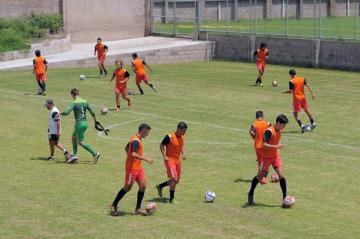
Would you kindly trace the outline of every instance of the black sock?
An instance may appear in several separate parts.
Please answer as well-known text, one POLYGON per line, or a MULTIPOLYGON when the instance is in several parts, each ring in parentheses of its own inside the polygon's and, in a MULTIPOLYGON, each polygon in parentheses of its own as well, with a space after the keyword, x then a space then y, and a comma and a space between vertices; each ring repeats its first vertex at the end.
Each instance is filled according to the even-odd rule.
POLYGON ((314 123, 314 119, 312 118, 310 118, 311 125, 312 124, 314 123))
POLYGON ((260 79, 259 78, 259 83, 262 84, 262 80, 260 79))
POLYGON ((297 124, 298 123, 300 127, 302 127, 302 123, 301 120, 297 120, 297 124))
POLYGON ((250 195, 253 195, 254 193, 254 191, 259 181, 256 176, 255 176, 252 181, 251 188, 249 192, 250 195))
POLYGON ((168 181, 166 181, 160 184, 159 185, 159 186, 162 190, 162 188, 168 186, 168 181))
POLYGON ((139 90, 141 94, 144 94, 143 90, 140 88, 139 90))
POLYGON ((170 190, 170 200, 171 202, 174 198, 175 192, 175 190, 170 190))
POLYGON ((41 81, 37 81, 38 84, 42 91, 44 91, 43 85, 41 81))
POLYGON ((259 82, 259 77, 258 79, 257 77, 255 85, 256 84, 260 83, 259 82))
POLYGON ((103 73, 102 69, 100 69, 100 75, 104 74, 103 73))
POLYGON ((46 91, 46 83, 45 82, 41 83, 43 84, 43 92, 46 91))
POLYGON ((127 192, 123 189, 121 189, 118 193, 112 204, 112 206, 118 207, 117 206, 118 202, 122 199, 127 192))
POLYGON ((152 89, 153 88, 153 84, 149 83, 149 85, 152 89))
POLYGON ((104 71, 105 75, 107 75, 107 71, 104 67, 104 71))
POLYGON ((283 195, 283 200, 287 195, 287 189, 286 182, 285 178, 281 178, 280 180, 280 184, 283 195))
POLYGON ((137 209, 141 208, 142 201, 144 196, 144 192, 138 191, 137 197, 137 201, 136 208, 137 209))

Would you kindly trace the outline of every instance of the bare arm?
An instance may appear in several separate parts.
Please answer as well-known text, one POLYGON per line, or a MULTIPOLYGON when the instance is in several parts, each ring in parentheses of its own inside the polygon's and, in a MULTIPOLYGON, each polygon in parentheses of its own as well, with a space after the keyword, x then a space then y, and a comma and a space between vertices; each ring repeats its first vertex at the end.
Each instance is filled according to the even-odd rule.
POLYGON ((149 67, 143 60, 144 67, 145 66, 149 69, 151 73, 153 72, 151 68, 150 69, 150 65, 149 67))
POLYGON ((307 83, 306 85, 312 96, 312 99, 315 100, 316 98, 316 96, 313 92, 311 86, 307 83))
POLYGON ((136 71, 134 63, 132 61, 132 68, 134 72, 135 74, 136 72, 136 71))
POLYGON ((36 66, 36 62, 37 61, 33 60, 33 74, 35 74, 36 66))
POLYGON ((153 160, 149 158, 142 156, 141 156, 135 152, 132 152, 131 156, 140 160, 142 160, 150 164, 154 163, 153 162, 153 160))
POLYGON ((122 81, 120 81, 121 84, 126 83, 129 79, 129 77, 127 77, 122 81))
POLYGON ((168 160, 166 156, 166 151, 165 147, 161 142, 160 146, 160 150, 162 154, 164 161, 167 161, 168 160))
POLYGON ((280 143, 276 145, 272 145, 265 142, 263 142, 263 146, 269 148, 271 148, 280 149, 284 147, 284 144, 280 143))
POLYGON ((96 56, 97 49, 95 45, 94 52, 94 56, 96 56))
POLYGON ((116 76, 115 73, 112 75, 112 77, 109 82, 109 84, 114 80, 116 76))
POLYGON ((254 139, 255 139, 255 134, 256 136, 255 129, 255 128, 252 124, 249 131, 250 136, 254 139))

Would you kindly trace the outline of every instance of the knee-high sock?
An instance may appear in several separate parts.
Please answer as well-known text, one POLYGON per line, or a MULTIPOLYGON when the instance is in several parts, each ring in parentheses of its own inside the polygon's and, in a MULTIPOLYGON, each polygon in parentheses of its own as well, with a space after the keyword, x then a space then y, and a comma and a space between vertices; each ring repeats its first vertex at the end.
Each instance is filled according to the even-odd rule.
POLYGON ((80 145, 86 150, 92 154, 92 156, 95 156, 96 154, 96 152, 89 144, 83 143, 80 145))
POLYGON ((280 181, 280 185, 283 195, 283 200, 287 195, 287 187, 285 178, 281 178, 280 181))
POLYGON ((140 191, 139 190, 137 196, 137 200, 136 209, 142 208, 141 207, 142 201, 144 196, 144 192, 140 191))
POLYGON ((122 188, 117 194, 117 195, 114 200, 112 204, 112 206, 117 207, 118 203, 124 196, 127 192, 122 188))
POLYGON ((73 154, 76 155, 77 155, 78 146, 76 141, 72 141, 73 150, 73 154))
POLYGON ((254 193, 254 191, 259 181, 256 176, 255 176, 252 181, 251 188, 249 192, 249 194, 253 195, 254 193))

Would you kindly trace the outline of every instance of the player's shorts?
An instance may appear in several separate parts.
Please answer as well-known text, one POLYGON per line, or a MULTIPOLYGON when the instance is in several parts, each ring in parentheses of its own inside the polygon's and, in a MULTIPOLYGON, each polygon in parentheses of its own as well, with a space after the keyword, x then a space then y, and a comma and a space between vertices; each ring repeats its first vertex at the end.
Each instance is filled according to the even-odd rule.
POLYGON ((262 154, 262 149, 260 148, 255 148, 256 155, 257 157, 256 161, 260 163, 262 154))
POLYGON ((257 69, 261 72, 263 73, 265 70, 265 64, 256 64, 257 69))
POLYGON ((308 106, 306 98, 299 100, 295 100, 294 98, 293 103, 293 112, 299 112, 302 110, 300 109, 308 110, 308 106))
POLYGON ((104 63, 106 59, 106 55, 104 55, 96 57, 98 58, 98 62, 101 64, 103 64, 104 63))
POLYGON ((269 157, 265 157, 263 156, 260 162, 260 170, 263 172, 268 172, 269 170, 270 165, 274 166, 273 167, 273 168, 277 168, 282 166, 282 161, 280 157, 281 156, 269 157))
POLYGON ((36 76, 36 80, 39 81, 46 81, 46 74, 44 73, 39 73, 41 74, 36 73, 35 76, 36 76))
POLYGON ((115 94, 118 95, 122 93, 126 95, 127 93, 127 88, 125 87, 115 87, 115 94))
POLYGON ((136 83, 141 83, 141 81, 146 81, 147 82, 148 81, 148 77, 146 73, 142 73, 144 74, 136 74, 136 83))
POLYGON ((181 173, 181 165, 180 163, 176 163, 170 162, 167 160, 165 161, 164 162, 167 170, 167 174, 168 178, 173 179, 174 179, 178 182, 179 182, 181 173))
POLYGON ((145 172, 143 168, 139 169, 126 170, 125 180, 125 184, 130 185, 131 185, 135 182, 144 182, 146 179, 145 172))
POLYGON ((72 135, 74 137, 75 137, 78 142, 80 142, 84 141, 85 137, 85 132, 88 126, 87 122, 85 121, 79 121, 77 122, 76 122, 74 127, 74 131, 72 135))
POLYGON ((53 141, 58 142, 59 140, 59 136, 55 134, 50 134, 48 135, 49 141, 53 141))

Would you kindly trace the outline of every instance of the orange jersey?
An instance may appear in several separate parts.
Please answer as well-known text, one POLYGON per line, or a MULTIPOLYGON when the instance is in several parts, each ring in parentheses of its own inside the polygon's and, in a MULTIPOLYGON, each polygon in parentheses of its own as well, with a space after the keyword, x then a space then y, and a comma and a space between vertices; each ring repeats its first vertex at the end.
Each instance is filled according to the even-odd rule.
POLYGON ((305 79, 304 78, 299 76, 296 76, 290 80, 290 84, 291 82, 293 86, 293 99, 296 100, 300 100, 305 98, 304 86, 306 83, 305 79))
MULTIPOLYGON (((274 126, 270 126, 270 127, 265 130, 267 131, 271 131, 271 135, 270 139, 268 139, 266 143, 272 145, 278 145, 280 141, 281 136, 281 132, 275 130, 274 126)), ((262 149, 262 156, 265 158, 269 158, 276 157, 278 156, 277 149, 263 146, 262 149)))
POLYGON ((95 46, 96 52, 97 50, 97 55, 98 57, 102 57, 102 56, 106 55, 106 50, 105 52, 106 46, 102 43, 97 43, 95 46))
POLYGON ((134 141, 138 141, 139 142, 139 146, 136 152, 138 155, 142 156, 143 154, 143 149, 142 142, 138 135, 133 135, 135 136, 132 136, 129 142, 128 147, 126 163, 126 170, 137 170, 142 169, 142 160, 137 159, 132 156, 132 145, 134 141))
POLYGON ((136 58, 136 59, 132 61, 133 66, 135 69, 137 75, 141 75, 146 74, 145 67, 142 59, 140 58, 136 58))
POLYGON ((184 136, 176 136, 175 132, 169 134, 170 139, 170 143, 166 144, 166 156, 169 160, 170 162, 179 163, 180 163, 180 159, 183 148, 184 142, 184 136))
POLYGON ((44 74, 45 72, 45 67, 46 61, 44 57, 42 56, 38 56, 40 57, 36 57, 33 62, 34 64, 36 74, 44 74))
POLYGON ((253 125, 252 125, 255 130, 255 134, 254 145, 255 148, 261 148, 262 146, 262 145, 264 134, 267 128, 269 127, 270 123, 264 120, 256 120, 253 125))
POLYGON ((257 48, 257 53, 256 64, 265 64, 266 58, 268 54, 268 49, 266 48, 263 50, 262 51, 260 47, 258 50, 257 48))
POLYGON ((120 70, 116 69, 114 72, 114 74, 116 77, 116 88, 121 88, 126 87, 127 83, 125 82, 126 83, 121 83, 121 81, 124 81, 128 76, 129 78, 129 75, 127 71, 125 71, 127 70, 123 68, 120 70))

